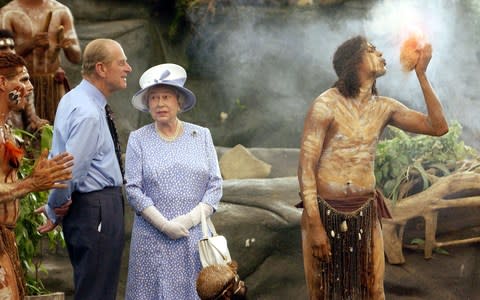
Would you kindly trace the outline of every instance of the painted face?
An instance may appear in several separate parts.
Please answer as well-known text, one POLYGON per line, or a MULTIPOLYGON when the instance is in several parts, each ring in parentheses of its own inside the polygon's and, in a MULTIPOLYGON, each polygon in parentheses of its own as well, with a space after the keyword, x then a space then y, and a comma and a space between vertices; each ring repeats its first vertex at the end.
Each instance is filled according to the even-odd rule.
POLYGON ((105 65, 107 69, 106 72, 106 82, 110 93, 119 90, 127 88, 127 76, 132 70, 131 66, 128 64, 127 59, 125 55, 123 50, 119 44, 112 44, 112 57, 113 59, 111 63, 105 65))
POLYGON ((382 52, 378 51, 375 46, 367 42, 367 45, 360 68, 362 70, 368 74, 375 77, 380 77, 386 73, 386 61, 382 56, 382 52))
POLYGON ((178 95, 176 91, 172 88, 161 86, 157 86, 150 88, 150 89, 147 95, 147 100, 150 114, 155 121, 160 122, 170 122, 176 119, 177 115, 180 110, 180 106, 178 100, 178 95))
POLYGON ((30 77, 26 67, 18 67, 18 73, 13 77, 7 80, 7 90, 9 94, 9 106, 10 110, 19 111, 24 109, 28 100, 28 97, 32 94, 33 86, 30 81, 30 77))

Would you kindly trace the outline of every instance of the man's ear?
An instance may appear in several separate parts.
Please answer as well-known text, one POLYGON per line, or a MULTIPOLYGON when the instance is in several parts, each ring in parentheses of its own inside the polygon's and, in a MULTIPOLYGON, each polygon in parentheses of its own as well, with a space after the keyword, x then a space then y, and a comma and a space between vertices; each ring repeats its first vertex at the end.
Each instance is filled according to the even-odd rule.
POLYGON ((102 78, 105 78, 106 74, 106 68, 105 64, 101 62, 97 62, 95 65, 95 69, 97 74, 102 78))
POLYGON ((0 90, 3 92, 7 91, 6 90, 7 82, 7 78, 5 76, 1 75, 0 76, 0 90))

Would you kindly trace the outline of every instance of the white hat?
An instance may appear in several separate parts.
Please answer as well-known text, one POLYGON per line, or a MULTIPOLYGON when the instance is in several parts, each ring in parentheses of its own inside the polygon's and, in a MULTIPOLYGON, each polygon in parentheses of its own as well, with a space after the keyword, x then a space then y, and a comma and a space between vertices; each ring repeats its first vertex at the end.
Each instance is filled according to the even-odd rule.
POLYGON ((196 98, 194 94, 183 86, 187 78, 186 72, 184 68, 175 64, 168 63, 166 64, 161 64, 150 68, 142 74, 139 80, 139 84, 141 88, 138 92, 136 92, 132 98, 132 105, 137 109, 144 112, 148 112, 149 110, 146 100, 146 93, 150 87, 158 85, 163 85, 175 88, 180 93, 180 102, 183 103, 181 107, 182 111, 188 111, 196 104, 196 98))

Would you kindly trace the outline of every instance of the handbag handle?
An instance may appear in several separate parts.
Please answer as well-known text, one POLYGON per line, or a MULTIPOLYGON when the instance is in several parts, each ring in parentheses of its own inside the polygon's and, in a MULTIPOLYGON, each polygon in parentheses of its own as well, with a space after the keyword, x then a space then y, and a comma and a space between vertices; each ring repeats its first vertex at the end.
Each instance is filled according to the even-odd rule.
POLYGON ((205 214, 203 209, 201 209, 201 223, 203 235, 203 238, 208 238, 209 236, 209 230, 212 234, 212 236, 216 236, 217 234, 217 233, 212 221, 211 221, 210 217, 206 218, 205 214))

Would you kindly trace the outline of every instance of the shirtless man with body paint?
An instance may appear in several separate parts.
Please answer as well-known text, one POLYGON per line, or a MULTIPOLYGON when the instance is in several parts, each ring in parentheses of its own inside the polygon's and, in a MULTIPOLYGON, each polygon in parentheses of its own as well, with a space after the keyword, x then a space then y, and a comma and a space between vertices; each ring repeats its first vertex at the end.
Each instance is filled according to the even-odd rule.
POLYGON ((34 100, 36 112, 40 117, 53 123, 57 105, 60 99, 69 89, 69 85, 61 66, 60 53, 63 49, 65 56, 71 63, 79 64, 81 60, 81 49, 75 29, 73 16, 69 8, 56 0, 12 0, 0 9, 0 27, 11 31, 15 37, 16 52, 26 60, 28 68, 35 91, 34 100))
POLYGON ((335 52, 333 63, 338 79, 332 88, 328 89, 315 99, 306 116, 301 144, 298 175, 303 207, 302 222, 302 242, 306 280, 310 299, 385 299, 383 281, 385 264, 380 218, 389 216, 380 193, 376 189, 374 166, 376 147, 383 130, 388 124, 409 132, 439 136, 449 131, 440 103, 426 76, 426 71, 432 55, 432 46, 428 44, 418 50, 419 58, 414 68, 421 88, 428 113, 424 114, 410 109, 394 99, 377 95, 376 79, 386 73, 386 63, 380 52, 361 35, 345 41, 335 52))
POLYGON ((43 191, 48 191, 49 189, 66 188, 64 181, 72 178, 73 156, 67 153, 62 153, 47 160, 48 150, 43 150, 36 163, 30 175, 20 180, 17 173, 24 153, 7 122, 10 110, 26 100, 33 91, 25 61, 19 56, 13 53, 0 53, 0 299, 18 300, 24 299, 26 287, 19 257, 14 230, 20 215, 21 199, 30 192, 43 191))

